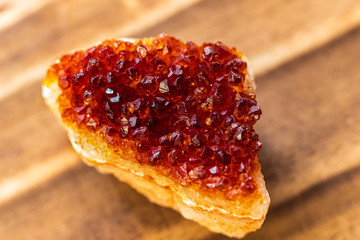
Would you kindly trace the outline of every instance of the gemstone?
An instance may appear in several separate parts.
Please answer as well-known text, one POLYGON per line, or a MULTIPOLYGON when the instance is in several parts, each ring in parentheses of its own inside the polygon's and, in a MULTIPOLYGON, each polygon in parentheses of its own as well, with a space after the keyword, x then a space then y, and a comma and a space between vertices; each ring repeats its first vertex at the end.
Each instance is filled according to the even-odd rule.
POLYGON ((79 72, 79 73, 74 74, 72 80, 73 85, 77 86, 78 85, 82 83, 85 79, 85 74, 83 72, 79 72))
POLYGON ((129 64, 129 61, 125 59, 119 59, 116 64, 114 68, 114 71, 117 73, 124 73, 126 70, 129 64))
POLYGON ((64 75, 66 76, 61 76, 59 79, 59 84, 60 88, 65 89, 69 87, 70 86, 69 75, 64 75))
POLYGON ((204 159, 206 160, 207 159, 211 158, 214 154, 213 150, 209 147, 208 146, 204 146, 201 151, 201 155, 200 156, 204 159))
POLYGON ((146 47, 144 45, 138 44, 136 48, 137 56, 141 58, 145 58, 148 52, 146 47))
POLYGON ((180 131, 177 131, 173 132, 170 136, 170 140, 173 146, 178 147, 182 147, 183 145, 183 143, 185 139, 183 135, 180 131))
POLYGON ((165 114, 168 110, 170 106, 170 101, 167 101, 165 98, 161 97, 156 97, 152 102, 151 100, 150 107, 150 111, 156 116, 160 116, 165 114))
POLYGON ((185 96, 187 94, 188 90, 188 85, 187 81, 183 78, 181 77, 177 77, 174 82, 173 85, 175 89, 177 94, 185 96))
POLYGON ((142 142, 141 140, 138 144, 137 142, 137 152, 140 153, 144 153, 149 151, 151 147, 150 143, 148 141, 144 140, 142 142))
POLYGON ((200 165, 201 166, 197 166, 192 169, 189 173, 189 177, 194 180, 198 179, 202 179, 201 180, 205 178, 206 174, 206 169, 205 167, 200 165))
POLYGON ((150 94, 154 93, 157 89, 157 83, 154 76, 148 75, 141 79, 140 84, 140 88, 146 93, 150 93, 150 94))
POLYGON ((169 92, 169 88, 167 80, 165 80, 161 82, 160 81, 159 88, 160 93, 167 93, 169 92))
POLYGON ((194 148, 199 148, 203 146, 204 142, 203 137, 199 134, 197 134, 191 138, 191 146, 196 147, 194 148))
POLYGON ((148 134, 148 132, 147 127, 143 126, 140 127, 134 130, 132 136, 133 134, 134 139, 146 139, 148 134))
POLYGON ((166 154, 165 150, 161 147, 160 147, 153 149, 151 152, 149 159, 149 163, 152 164, 159 164, 159 162, 164 161, 166 158, 166 154))
POLYGON ((216 55, 214 48, 211 46, 207 46, 205 47, 204 47, 202 55, 203 59, 208 62, 211 62, 216 55))
POLYGON ((87 73, 92 74, 99 72, 103 67, 102 63, 97 59, 96 58, 93 58, 89 59, 86 69, 87 73))
POLYGON ((92 77, 91 76, 90 82, 90 86, 93 88, 98 88, 103 85, 105 80, 103 75, 101 73, 100 75, 96 75, 92 77))
POLYGON ((203 44, 199 46, 192 42, 184 43, 166 34, 162 34, 151 42, 140 41, 133 43, 116 40, 108 40, 85 51, 80 51, 64 56, 52 66, 49 72, 58 76, 58 84, 62 92, 58 99, 62 117, 65 122, 74 123, 90 131, 97 132, 124 158, 134 155, 134 161, 150 165, 159 171, 176 179, 183 185, 193 182, 209 188, 224 190, 226 196, 232 197, 237 194, 249 193, 255 191, 257 187, 252 177, 256 156, 262 146, 253 127, 262 113, 252 92, 244 91, 244 83, 247 73, 247 64, 242 57, 238 57, 236 48, 229 48, 220 42, 203 44))
POLYGON ((117 76, 112 72, 108 72, 106 76, 106 83, 107 83, 111 85, 113 85, 117 84, 118 80, 119 80, 117 76))
POLYGON ((193 114, 190 119, 190 126, 194 127, 201 128, 201 121, 198 114, 193 114))
POLYGON ((239 74, 232 71, 229 72, 228 77, 229 85, 234 88, 237 92, 241 92, 243 88, 242 84, 244 80, 244 76, 243 74, 239 74))
POLYGON ((231 162, 231 155, 225 151, 224 150, 220 150, 215 153, 215 158, 216 160, 224 165, 230 164, 231 162))
POLYGON ((121 127, 120 128, 120 135, 124 138, 128 136, 129 134, 129 126, 123 126, 121 127))
POLYGON ((136 127, 137 125, 138 119, 135 115, 134 117, 130 117, 129 119, 129 123, 132 128, 136 127))
POLYGON ((184 150, 174 149, 169 153, 169 158, 170 162, 172 165, 176 165, 180 163, 185 161, 186 154, 184 150))

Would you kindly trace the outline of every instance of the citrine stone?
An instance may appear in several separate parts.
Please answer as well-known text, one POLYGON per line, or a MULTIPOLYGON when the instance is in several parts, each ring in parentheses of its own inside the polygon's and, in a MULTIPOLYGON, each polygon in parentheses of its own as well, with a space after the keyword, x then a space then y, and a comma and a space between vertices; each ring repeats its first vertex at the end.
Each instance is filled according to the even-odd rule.
POLYGON ((50 68, 48 73, 58 76, 58 85, 63 92, 58 99, 61 116, 65 122, 75 123, 80 127, 100 134, 115 149, 121 150, 125 145, 135 152, 137 162, 141 164, 148 164, 183 184, 195 183, 202 187, 221 190, 229 197, 238 194, 244 194, 254 191, 257 187, 252 177, 255 158, 262 147, 252 125, 261 117, 261 110, 257 104, 254 93, 244 88, 244 83, 248 74, 246 62, 235 48, 230 48, 219 42, 197 45, 192 42, 185 43, 166 34, 162 34, 150 42, 144 41, 129 42, 118 40, 108 40, 85 51, 80 51, 64 56, 50 68))

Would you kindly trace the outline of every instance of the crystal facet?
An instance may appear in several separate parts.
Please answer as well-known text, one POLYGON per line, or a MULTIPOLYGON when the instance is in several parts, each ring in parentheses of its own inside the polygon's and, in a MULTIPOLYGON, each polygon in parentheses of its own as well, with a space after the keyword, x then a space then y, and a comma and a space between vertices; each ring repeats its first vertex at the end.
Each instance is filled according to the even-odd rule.
POLYGON ((252 177, 253 163, 262 146, 253 128, 256 121, 260 118, 261 110, 256 101, 254 93, 248 93, 243 89, 247 71, 247 64, 236 49, 230 48, 219 42, 214 44, 208 43, 198 46, 192 42, 184 43, 166 34, 162 34, 150 43, 140 41, 133 43, 116 40, 108 40, 83 52, 81 51, 65 56, 50 69, 59 79, 58 85, 63 91, 58 100, 64 122, 73 122, 93 132, 100 132, 104 139, 120 153, 133 152, 140 164, 148 164, 185 184, 193 182, 205 187, 225 190, 226 196, 252 192, 257 187, 252 177))

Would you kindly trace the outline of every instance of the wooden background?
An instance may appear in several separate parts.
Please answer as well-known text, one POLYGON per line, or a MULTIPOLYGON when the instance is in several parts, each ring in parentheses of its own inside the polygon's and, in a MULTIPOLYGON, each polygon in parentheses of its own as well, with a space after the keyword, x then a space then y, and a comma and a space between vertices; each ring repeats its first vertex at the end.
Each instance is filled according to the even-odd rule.
POLYGON ((360 0, 315 0, 311 1, 261 0, 161 0, 70 0, 0 0, 0 239, 94 239, 198 240, 227 239, 223 236, 214 234, 194 223, 181 217, 178 213, 152 204, 125 184, 120 183, 111 176, 102 175, 81 163, 71 147, 64 131, 44 104, 41 96, 40 85, 47 68, 58 55, 77 48, 87 47, 106 38, 155 36, 164 31, 184 40, 190 39, 198 43, 218 40, 241 49, 250 59, 256 76, 258 99, 264 113, 256 127, 264 147, 259 155, 272 203, 262 230, 247 235, 246 240, 331 239, 360 239, 360 0))

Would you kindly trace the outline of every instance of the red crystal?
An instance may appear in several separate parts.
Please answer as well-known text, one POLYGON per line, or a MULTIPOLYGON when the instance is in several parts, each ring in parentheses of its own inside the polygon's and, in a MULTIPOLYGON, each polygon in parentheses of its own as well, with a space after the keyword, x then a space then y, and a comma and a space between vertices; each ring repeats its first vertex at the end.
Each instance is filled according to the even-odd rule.
POLYGON ((149 158, 149 162, 152 164, 161 164, 161 161, 165 161, 166 159, 166 151, 161 147, 159 147, 152 150, 149 158))
POLYGON ((108 40, 85 51, 80 51, 64 56, 50 68, 49 72, 58 76, 58 84, 63 92, 58 99, 63 120, 70 123, 75 122, 81 128, 86 128, 90 131, 99 132, 110 145, 119 150, 120 155, 131 150, 135 152, 135 158, 141 164, 149 164, 183 184, 195 182, 201 186, 224 190, 227 197, 254 192, 257 187, 252 177, 255 158, 261 147, 258 137, 252 127, 262 114, 253 94, 248 94, 243 87, 247 72, 247 63, 242 60, 235 48, 229 48, 221 43, 208 43, 198 46, 192 42, 184 43, 166 34, 162 34, 150 43, 146 41, 140 41, 133 43, 116 40, 108 40))

